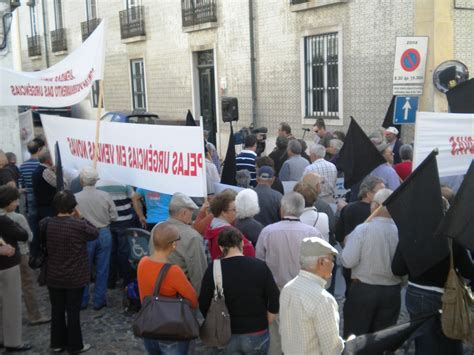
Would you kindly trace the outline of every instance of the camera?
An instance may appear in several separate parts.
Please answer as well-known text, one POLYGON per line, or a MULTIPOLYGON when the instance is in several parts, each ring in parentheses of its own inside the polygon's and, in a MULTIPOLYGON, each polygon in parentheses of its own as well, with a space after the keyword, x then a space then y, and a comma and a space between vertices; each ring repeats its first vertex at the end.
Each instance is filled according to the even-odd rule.
POLYGON ((252 134, 256 135, 257 141, 257 148, 256 153, 258 157, 265 151, 266 143, 265 143, 267 136, 268 128, 264 127, 253 128, 253 126, 245 127, 241 128, 238 132, 234 134, 235 145, 244 144, 245 139, 248 135, 252 134))

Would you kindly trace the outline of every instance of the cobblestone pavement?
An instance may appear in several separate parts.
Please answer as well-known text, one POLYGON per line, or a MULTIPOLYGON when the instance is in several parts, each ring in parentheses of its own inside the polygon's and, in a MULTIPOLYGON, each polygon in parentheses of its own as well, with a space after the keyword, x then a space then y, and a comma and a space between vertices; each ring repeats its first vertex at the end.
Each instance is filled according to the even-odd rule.
MULTIPOLYGON (((108 290, 107 298, 108 306, 99 311, 94 311, 91 307, 81 312, 81 322, 84 341, 92 345, 92 349, 86 354, 121 355, 146 354, 141 340, 134 337, 131 328, 132 321, 134 316, 124 314, 122 306, 122 292, 118 289, 114 290, 108 290)), ((34 326, 29 326, 24 318, 24 323, 23 332, 24 340, 30 342, 33 346, 32 351, 25 353, 30 355, 49 354, 50 328, 49 324, 34 326)), ((49 315, 50 311, 49 299, 46 288, 41 288, 37 287, 37 296, 43 314, 49 315)), ((413 345, 408 349, 401 349, 395 353, 398 355, 405 354, 414 354, 413 345)), ((472 344, 465 346, 464 354, 474 354, 474 347, 472 344)), ((402 311, 400 317, 399 322, 404 322, 408 320, 408 314, 404 311, 402 306, 402 311)), ((195 354, 203 354, 202 348, 199 343, 196 348, 195 354)), ((341 312, 343 308, 343 299, 338 297, 341 312)), ((341 287, 337 286, 337 293, 343 294, 341 287)))

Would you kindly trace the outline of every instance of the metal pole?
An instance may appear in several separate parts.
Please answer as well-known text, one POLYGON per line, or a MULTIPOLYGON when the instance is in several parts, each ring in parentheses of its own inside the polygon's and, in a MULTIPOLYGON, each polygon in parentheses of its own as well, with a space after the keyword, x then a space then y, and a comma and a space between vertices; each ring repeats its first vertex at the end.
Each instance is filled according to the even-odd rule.
POLYGON ((255 42, 254 23, 254 4, 253 0, 249 0, 249 19, 250 53, 251 75, 251 81, 252 103, 252 124, 256 129, 257 121, 257 95, 256 74, 256 64, 255 51, 255 47, 254 40, 255 42))
POLYGON ((47 0, 44 0, 40 3, 42 3, 42 10, 43 24, 44 38, 45 54, 46 66, 48 69, 50 65, 49 60, 48 44, 47 35, 47 28, 46 21, 47 23, 46 15, 46 11, 45 4, 47 0))

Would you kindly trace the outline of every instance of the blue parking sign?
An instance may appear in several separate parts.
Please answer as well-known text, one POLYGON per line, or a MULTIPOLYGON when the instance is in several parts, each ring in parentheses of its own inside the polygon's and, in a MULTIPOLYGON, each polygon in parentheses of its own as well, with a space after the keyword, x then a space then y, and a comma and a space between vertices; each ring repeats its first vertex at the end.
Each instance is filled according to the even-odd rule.
POLYGON ((395 102, 395 107, 394 112, 393 123, 398 125, 401 124, 415 124, 416 112, 418 107, 418 103, 419 97, 401 96, 397 96, 395 102))

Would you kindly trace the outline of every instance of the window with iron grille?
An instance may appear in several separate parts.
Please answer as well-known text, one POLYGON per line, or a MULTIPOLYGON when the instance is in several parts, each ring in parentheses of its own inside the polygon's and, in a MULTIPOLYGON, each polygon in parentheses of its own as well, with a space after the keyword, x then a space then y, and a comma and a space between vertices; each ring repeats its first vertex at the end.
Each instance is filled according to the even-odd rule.
POLYGON ((304 79, 305 91, 305 117, 309 118, 316 117, 320 117, 338 119, 340 110, 339 105, 339 65, 338 32, 309 36, 304 38, 304 61, 305 75, 304 79))
POLYGON ((146 99, 145 76, 143 59, 135 59, 130 61, 131 71, 132 97, 133 106, 133 110, 146 111, 146 99))

